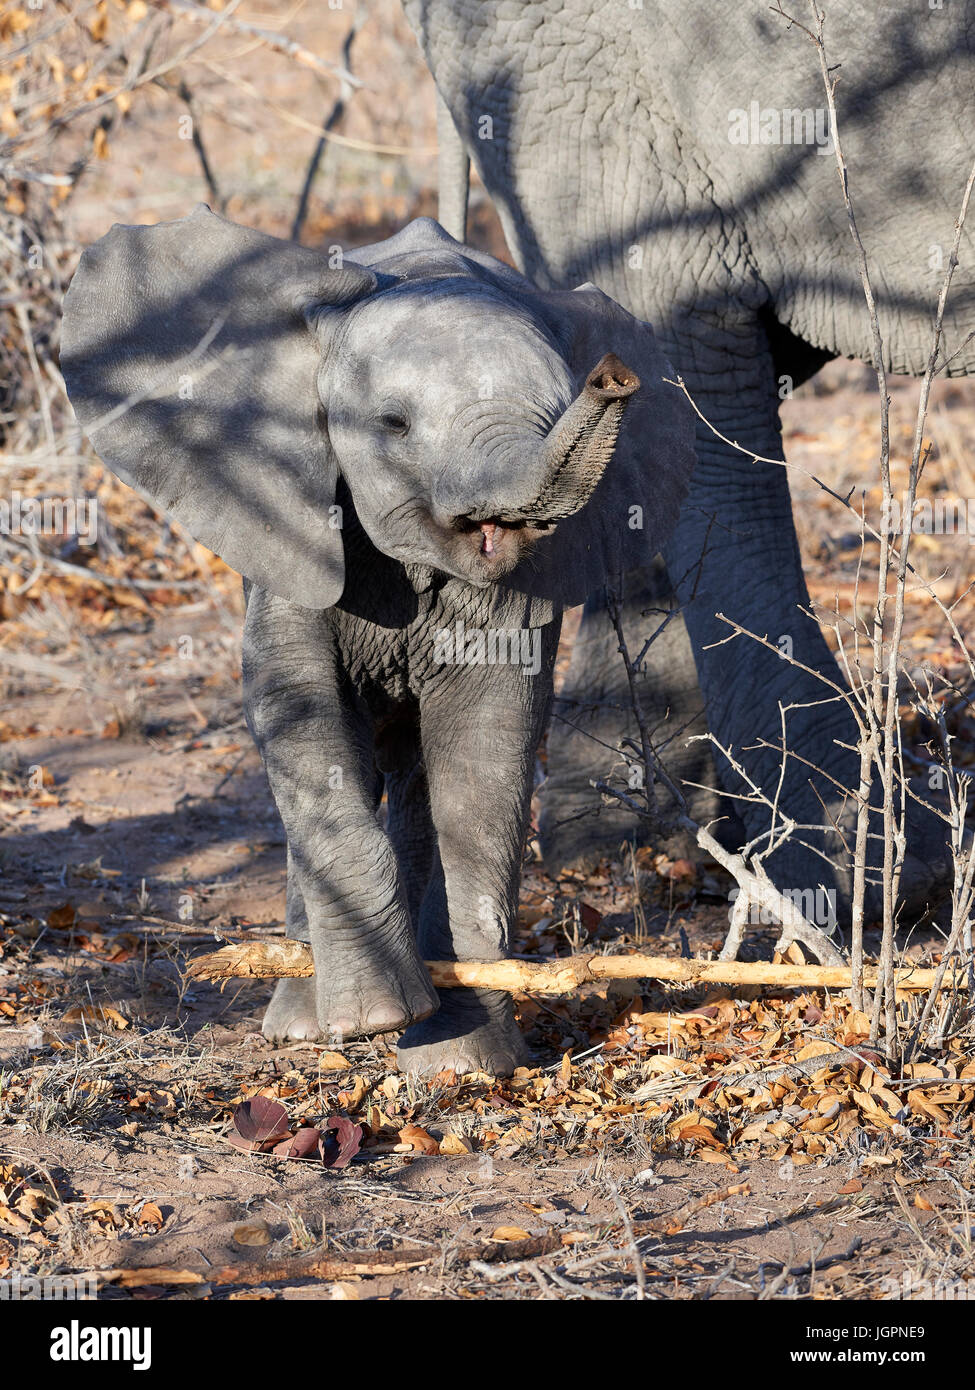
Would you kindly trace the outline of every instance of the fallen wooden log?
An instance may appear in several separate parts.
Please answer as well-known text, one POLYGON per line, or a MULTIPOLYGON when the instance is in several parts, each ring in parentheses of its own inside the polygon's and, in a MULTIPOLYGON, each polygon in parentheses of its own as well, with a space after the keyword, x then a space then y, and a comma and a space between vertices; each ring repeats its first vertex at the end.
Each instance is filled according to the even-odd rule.
MULTIPOLYGON (((686 984, 729 984, 846 989, 851 987, 851 972, 847 966, 689 959, 643 955, 612 955, 580 954, 544 962, 515 959, 474 962, 434 961, 426 963, 436 988, 474 987, 551 994, 569 994, 585 983, 617 979, 653 979, 686 984)), ((218 981, 239 978, 309 977, 315 973, 310 948, 304 942, 282 939, 233 944, 194 959, 186 969, 189 978, 218 981)), ((938 970, 905 965, 896 969, 897 990, 910 992, 929 990, 936 984, 938 970)), ((950 989, 963 982, 962 970, 946 970, 941 988, 950 989)), ((866 968, 863 982, 869 989, 877 986, 877 969, 866 968)))

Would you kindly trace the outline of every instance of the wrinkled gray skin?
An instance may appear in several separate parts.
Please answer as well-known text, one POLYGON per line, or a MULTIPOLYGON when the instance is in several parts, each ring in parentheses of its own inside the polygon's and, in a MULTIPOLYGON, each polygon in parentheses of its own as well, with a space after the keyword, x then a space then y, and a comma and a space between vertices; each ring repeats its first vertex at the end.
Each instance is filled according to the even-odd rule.
POLYGON ((654 551, 675 523, 693 461, 692 422, 650 331, 593 288, 542 294, 511 269, 456 242, 426 219, 334 268, 323 255, 236 226, 202 209, 180 222, 149 228, 117 227, 86 253, 65 302, 62 365, 74 408, 104 460, 243 573, 247 598, 243 659, 246 711, 288 839, 287 932, 312 944, 315 978, 279 982, 263 1026, 270 1039, 349 1038, 403 1028, 398 1057, 403 1069, 510 1072, 525 1055, 507 994, 465 988, 435 993, 424 959, 496 959, 508 951, 538 743, 549 708, 562 608, 654 551), (459 623, 471 663, 450 659, 459 623))
MULTIPOLYGON (((814 143, 731 143, 732 111, 822 109, 824 97, 815 48, 761 0, 646 0, 636 9, 619 0, 405 0, 405 7, 437 84, 441 106, 441 220, 454 234, 463 234, 465 147, 494 201, 519 269, 544 288, 591 280, 635 314, 652 323, 704 415, 722 436, 767 459, 780 459, 779 390, 802 383, 832 356, 871 359, 870 332, 833 154, 814 143)), ((630 577, 625 621, 636 648, 652 624, 641 613, 680 602, 683 612, 649 651, 644 700, 670 741, 664 752, 673 770, 694 782, 710 779, 701 742, 682 749, 682 729, 708 726, 769 792, 779 780, 780 705, 801 705, 787 715, 788 765, 779 803, 802 826, 834 821, 848 832, 852 811, 835 788, 857 786, 856 732, 850 716, 821 684, 744 638, 718 646, 730 633, 719 612, 775 643, 790 637, 798 661, 841 680, 817 625, 799 611, 808 604, 784 467, 752 461, 699 423, 695 480, 662 566, 630 577)), ((836 97, 860 231, 868 253, 891 370, 920 375, 930 350, 933 313, 971 159, 975 109, 975 2, 953 0, 939 8, 851 3, 826 7, 829 60, 842 65, 836 97)), ((550 867, 592 860, 632 828, 624 813, 579 816, 594 801, 587 782, 606 766, 598 745, 572 731, 576 724, 614 747, 625 732, 628 697, 614 637, 598 597, 587 608, 549 746, 550 779, 543 794, 543 849, 550 867)), ((825 883, 849 900, 852 838, 808 831, 766 861, 779 886, 802 889, 825 883)), ((975 261, 969 224, 945 321, 951 375, 975 370, 975 343, 961 344, 975 324, 975 261)), ((939 827, 912 807, 903 887, 914 901, 925 897, 945 868, 939 827)), ((768 811, 737 802, 748 839, 768 833, 768 811)), ((720 783, 734 793, 744 788, 725 764, 720 783)), ((697 796, 699 818, 717 811, 712 799, 697 796)), ((838 512, 837 527, 855 530, 855 519, 838 512)))

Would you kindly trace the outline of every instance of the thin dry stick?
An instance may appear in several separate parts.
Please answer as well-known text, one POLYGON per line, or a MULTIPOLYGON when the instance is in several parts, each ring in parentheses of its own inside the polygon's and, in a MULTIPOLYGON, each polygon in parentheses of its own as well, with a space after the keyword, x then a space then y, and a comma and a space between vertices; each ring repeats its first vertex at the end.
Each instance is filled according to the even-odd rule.
MULTIPOLYGON (((908 500, 903 519, 904 537, 897 574, 897 606, 894 643, 888 680, 896 683, 895 660, 902 626, 906 577, 906 559, 915 491, 922 466, 923 433, 943 332, 943 320, 952 277, 957 264, 962 234, 975 184, 974 163, 964 190, 961 208, 955 224, 953 241, 938 301, 932 346, 920 392, 912 451, 908 500)), ((953 890, 953 924, 948 946, 943 953, 942 974, 946 968, 949 958, 967 934, 970 943, 971 919, 971 888, 975 862, 975 846, 964 852, 962 838, 968 795, 966 782, 960 787, 954 786, 952 796, 952 845, 955 870, 953 890)), ((937 991, 932 990, 908 1046, 908 1053, 913 1054, 926 1027, 937 991)), ((950 747, 942 709, 939 720, 946 757, 950 760, 950 747)), ((969 976, 973 967, 969 951, 969 976)), ((894 703, 888 690, 888 706, 894 703)))
POLYGON ((209 194, 218 211, 222 212, 226 206, 226 200, 222 194, 202 136, 201 123, 196 101, 193 92, 183 78, 179 83, 177 89, 179 97, 185 104, 190 115, 191 129, 191 138, 209 194))
MULTIPOLYGON (((312 190, 327 147, 326 134, 319 136, 307 170, 291 231, 292 240, 299 241, 307 215, 312 190)), ((344 118, 348 102, 353 94, 353 88, 343 82, 322 127, 323 132, 332 132, 344 118)), ((345 68, 351 72, 351 58, 352 50, 359 28, 365 17, 364 11, 356 11, 342 45, 342 51, 345 68)))
POLYGON ((414 159, 436 157, 437 146, 404 146, 379 143, 344 135, 334 130, 328 130, 323 127, 294 114, 269 98, 259 88, 224 65, 212 59, 208 59, 205 64, 211 71, 225 81, 245 92, 290 125, 320 137, 330 142, 352 150, 386 156, 410 157, 414 159))
MULTIPOLYGON (((973 962, 971 943, 972 912, 975 905, 975 848, 964 849, 964 839, 970 791, 970 779, 964 774, 956 775, 943 704, 934 713, 941 741, 942 755, 948 776, 948 791, 951 807, 951 844, 955 870, 952 894, 952 924, 948 940, 942 953, 940 981, 952 957, 961 946, 966 967, 969 998, 975 993, 972 980, 973 962)), ((905 1049, 905 1062, 913 1057, 927 1028, 939 990, 934 987, 925 1002, 905 1049)))
MULTIPOLYGON (((256 39, 260 43, 325 77, 337 77, 353 88, 364 85, 345 66, 321 60, 315 53, 285 35, 239 19, 229 19, 224 26, 225 30, 256 39)), ((152 0, 156 7, 187 19, 193 23, 211 25, 213 20, 213 12, 186 0, 152 0)))
MULTIPOLYGON (((782 10, 781 0, 772 8, 807 35, 816 47, 828 106, 830 128, 846 213, 869 319, 872 349, 872 361, 878 384, 880 415, 880 466, 884 502, 889 510, 892 493, 890 479, 889 403, 883 342, 865 249, 860 236, 849 187, 849 175, 842 147, 835 103, 835 78, 829 66, 823 36, 825 17, 814 0, 810 4, 816 25, 815 32, 782 10)), ((872 645, 873 663, 869 706, 871 733, 866 740, 861 732, 860 753, 861 757, 860 786, 869 780, 869 760, 881 754, 884 807, 883 939, 881 957, 886 980, 893 962, 893 899, 891 894, 893 839, 887 832, 893 812, 892 764, 887 746, 877 749, 876 727, 886 720, 883 705, 883 666, 884 624, 887 602, 887 580, 890 564, 888 528, 881 527, 878 590, 873 622, 872 645)), ((862 961, 863 947, 862 938, 865 886, 865 862, 858 859, 854 867, 853 953, 862 961)), ((869 799, 860 798, 857 809, 856 850, 865 852, 870 811, 869 799)), ((875 1039, 879 1024, 880 995, 875 1002, 872 1035, 875 1039)))
MULTIPOLYGON (((217 31, 228 24, 233 13, 240 6, 241 0, 229 0, 227 9, 208 17, 212 20, 203 34, 174 55, 151 69, 132 72, 122 84, 53 118, 44 133, 45 137, 93 111, 117 100, 117 98, 151 82, 178 67, 207 44, 217 31)), ((12 138, 9 144, 13 147, 24 144, 30 136, 12 138)))

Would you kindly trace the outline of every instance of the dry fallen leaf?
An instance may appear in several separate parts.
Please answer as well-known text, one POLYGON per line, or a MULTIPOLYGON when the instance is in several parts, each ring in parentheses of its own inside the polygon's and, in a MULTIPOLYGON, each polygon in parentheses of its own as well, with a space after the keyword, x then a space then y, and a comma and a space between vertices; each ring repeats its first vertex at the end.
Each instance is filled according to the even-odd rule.
POLYGON ((353 1087, 351 1091, 345 1090, 338 1092, 335 1098, 336 1102, 347 1110, 354 1110, 359 1105, 369 1089, 366 1079, 358 1073, 353 1080, 353 1087))
MULTIPOLYGON (((802 1061, 821 1056, 831 1056, 836 1054, 836 1049, 832 1044, 822 1039, 815 1039, 799 1050, 794 1055, 795 1061, 802 1061)), ((837 1056, 837 1061, 841 1060, 837 1056)))
POLYGON ((456 1156, 469 1154, 473 1151, 471 1142, 464 1136, 452 1133, 444 1134, 439 1146, 440 1154, 456 1156))
POLYGON ((27 1234, 31 1229, 30 1223, 17 1213, 13 1211, 2 1203, 0 1203, 0 1223, 17 1232, 27 1234))
POLYGON ((130 1026, 130 1022, 117 1009, 107 1005, 86 1005, 73 1007, 64 1014, 64 1023, 76 1023, 109 1024, 118 1029, 122 1030, 130 1026))
POLYGON ((899 1156, 880 1154, 867 1154, 862 1161, 861 1165, 864 1170, 868 1170, 878 1167, 889 1167, 895 1165, 899 1160, 899 1156))
POLYGON ((150 1202, 146 1202, 142 1206, 138 1214, 139 1225, 148 1226, 156 1230, 160 1229, 164 1223, 163 1213, 157 1204, 150 1202))
POLYGON ((500 1242, 508 1242, 524 1240, 530 1238, 530 1233, 522 1228, 515 1226, 498 1226, 492 1233, 490 1240, 500 1242))
POLYGON ((242 1224, 236 1227, 233 1233, 233 1239, 236 1244, 247 1247, 262 1247, 270 1244, 272 1239, 270 1229, 265 1221, 259 1220, 254 1222, 242 1224))
POLYGON ((302 1126, 294 1134, 290 1134, 273 1147, 272 1153, 276 1156, 288 1159, 299 1159, 312 1158, 318 1155, 321 1138, 321 1132, 317 1127, 309 1126, 302 1126))
POLYGON ((721 1164, 729 1171, 735 1173, 740 1171, 739 1167, 730 1159, 726 1153, 717 1151, 709 1148, 698 1152, 695 1156, 699 1161, 721 1164))
POLYGON ((363 1137, 362 1127, 353 1123, 345 1117, 333 1115, 328 1117, 321 1127, 319 1150, 323 1164, 330 1168, 344 1168, 359 1151, 363 1137))
POLYGON ((398 1136, 401 1144, 408 1145, 416 1152, 429 1155, 439 1154, 440 1150, 440 1143, 424 1129, 411 1123, 400 1129, 398 1136))
POLYGON ((349 1069, 351 1065, 347 1059, 340 1053, 331 1051, 325 1051, 320 1054, 318 1060, 318 1065, 320 1070, 345 1070, 349 1069))
POLYGON ((239 1103, 234 1110, 232 1131, 227 1137, 233 1145, 247 1152, 259 1152, 291 1136, 286 1108, 278 1102, 263 1096, 256 1096, 251 1099, 239 1103))
POLYGON ((697 876, 697 868, 693 862, 685 858, 681 858, 670 864, 663 873, 664 877, 677 882, 693 882, 697 876))

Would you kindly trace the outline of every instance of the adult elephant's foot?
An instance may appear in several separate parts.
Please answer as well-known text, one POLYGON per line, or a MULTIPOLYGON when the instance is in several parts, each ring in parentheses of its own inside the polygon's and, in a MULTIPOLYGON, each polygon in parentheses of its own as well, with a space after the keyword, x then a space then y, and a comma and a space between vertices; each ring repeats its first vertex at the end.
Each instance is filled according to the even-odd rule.
POLYGON ((457 1075, 478 1071, 497 1076, 510 1076, 516 1067, 529 1064, 529 1053, 515 1019, 511 996, 506 992, 482 989, 456 988, 441 991, 440 1008, 432 1017, 409 1028, 401 1036, 397 1050, 397 1064, 400 1071, 428 1078, 443 1070, 453 1070, 457 1075))
POLYGON ((376 949, 374 943, 365 940, 362 950, 353 952, 340 942, 326 945, 312 932, 312 944, 315 966, 317 1016, 323 1035, 336 1042, 402 1029, 433 1014, 439 1008, 439 999, 424 962, 420 959, 412 934, 405 933, 394 943, 384 942, 385 949, 376 949))
POLYGON ((263 1034, 274 1041, 323 1039, 337 1045, 351 1039, 399 1030, 428 1017, 439 1007, 439 998, 410 937, 397 948, 376 949, 374 942, 365 941, 362 950, 353 950, 346 939, 331 939, 332 933, 312 933, 312 949, 315 962, 315 977, 279 980, 262 1025, 263 1034))

